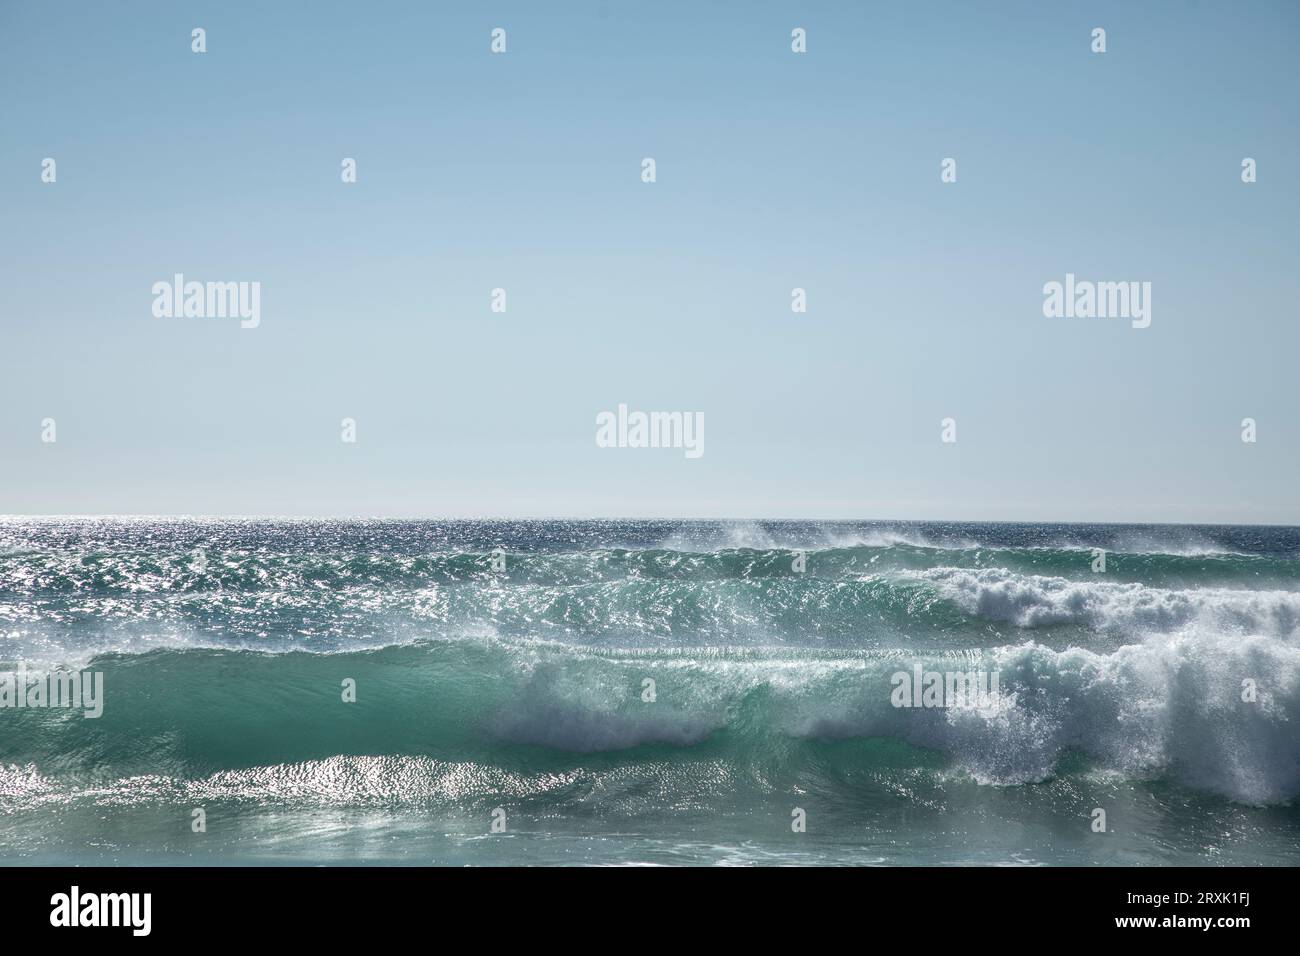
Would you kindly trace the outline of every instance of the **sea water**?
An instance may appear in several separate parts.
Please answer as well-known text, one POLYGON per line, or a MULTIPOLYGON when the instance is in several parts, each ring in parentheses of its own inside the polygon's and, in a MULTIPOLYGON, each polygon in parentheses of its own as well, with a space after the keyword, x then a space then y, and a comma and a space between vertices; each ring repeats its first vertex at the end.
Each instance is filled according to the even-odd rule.
POLYGON ((6 863, 805 864, 1300 864, 1300 528, 842 522, 468 521, 13 518, 0 520, 0 670, 54 687, 53 674, 102 675, 98 716, 64 706, 0 706, 0 860, 6 863), (977 708, 911 703, 929 673, 997 675, 977 708), (890 697, 906 676, 908 707, 890 697))

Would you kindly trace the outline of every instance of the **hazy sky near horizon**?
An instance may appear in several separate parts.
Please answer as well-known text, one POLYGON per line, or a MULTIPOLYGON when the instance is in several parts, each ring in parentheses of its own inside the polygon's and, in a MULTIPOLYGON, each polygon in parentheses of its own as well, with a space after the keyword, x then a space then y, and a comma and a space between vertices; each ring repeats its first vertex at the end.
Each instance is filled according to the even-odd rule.
POLYGON ((0 3, 0 343, 0 513, 897 518, 1300 523, 1300 391, 1297 387, 1300 195, 1294 169, 1300 150, 1300 5, 1293 3, 538 3, 0 3), (703 412, 705 453, 596 447, 596 415, 623 403, 634 409, 703 412), (198 281, 259 281, 260 326, 243 330, 236 319, 154 317, 152 286, 179 273, 198 281), (1151 323, 1043 316, 1043 284, 1079 279, 1151 282, 1151 323), (508 53, 489 52, 492 28, 507 29, 508 53), (792 28, 807 29, 807 54, 790 52, 792 28), (808 312, 791 312, 791 288, 807 289, 808 312), (939 182, 943 158, 957 159, 957 182, 939 182), (340 182, 343 158, 357 159, 358 182, 340 182), (1090 50, 1092 28, 1107 29, 1107 53, 1090 50), (1257 160, 1258 182, 1241 182, 1242 158, 1257 160), (192 28, 206 29, 207 53, 191 53, 192 28), (341 419, 356 419, 357 443, 341 442, 341 419), (956 419, 957 442, 940 442, 940 421, 956 419), (507 289, 506 313, 488 308, 495 287, 507 289), (41 182, 43 158, 57 160, 57 182, 41 182), (641 182, 642 158, 656 160, 657 182, 641 182), (1245 417, 1257 420, 1258 441, 1240 440, 1245 417), (43 419, 56 420, 57 442, 42 442, 43 419))

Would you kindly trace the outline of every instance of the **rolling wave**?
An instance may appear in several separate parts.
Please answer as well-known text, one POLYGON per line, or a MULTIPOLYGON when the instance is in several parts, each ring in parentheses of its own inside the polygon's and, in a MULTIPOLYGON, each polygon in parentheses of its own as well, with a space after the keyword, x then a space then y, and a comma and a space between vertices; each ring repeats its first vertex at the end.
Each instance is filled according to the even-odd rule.
MULTIPOLYGON (((945 765, 984 783, 1010 785, 1047 780, 1067 753, 1083 754, 1093 768, 1171 779, 1252 804, 1286 801, 1300 792, 1295 726, 1300 725, 1300 649, 1264 635, 1227 638, 1208 632, 1159 636, 1103 654, 1077 648, 1057 651, 1035 643, 924 656, 900 650, 873 653, 744 647, 595 650, 551 642, 466 639, 339 654, 265 654, 243 651, 188 650, 99 658, 92 666, 105 674, 106 704, 98 720, 53 710, 15 712, 16 731, 0 740, 0 762, 90 784, 152 773, 183 780, 264 766, 289 766, 341 756, 420 756, 447 764, 488 765, 524 773, 564 773, 595 755, 607 765, 681 758, 716 762, 737 788, 761 786, 762 777, 808 760, 807 748, 828 741, 891 740, 942 754, 945 765), (999 671, 999 697, 984 710, 895 707, 892 676, 918 665, 938 671, 999 671), (356 702, 342 701, 344 680, 355 680, 356 702), (1241 700, 1245 680, 1257 683, 1257 700, 1241 700)), ((870 762, 873 751, 864 747, 850 759, 870 762)))
POLYGON ((1022 628, 1039 628, 1067 624, 1083 625, 1096 630, 1117 630, 1127 635, 1173 631, 1195 623, 1233 633, 1294 637, 1300 627, 1300 593, 1276 590, 1236 590, 1220 588, 1174 590, 1133 583, 1070 580, 1066 578, 1016 574, 1000 568, 974 571, 941 567, 920 576, 937 587, 941 594, 971 614, 990 621, 1011 623, 1022 628))

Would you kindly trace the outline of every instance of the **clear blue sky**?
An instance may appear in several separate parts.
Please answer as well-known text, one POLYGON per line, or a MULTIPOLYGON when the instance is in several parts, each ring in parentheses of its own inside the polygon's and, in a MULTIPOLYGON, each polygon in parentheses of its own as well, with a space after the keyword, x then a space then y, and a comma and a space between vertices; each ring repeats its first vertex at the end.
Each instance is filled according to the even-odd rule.
POLYGON ((1298 388, 1300 5, 1291 2, 953 3, 43 3, 0 0, 0 513, 123 513, 757 517, 1300 522, 1300 392, 1298 388), (703 411, 706 454, 597 448, 594 417, 623 401, 635 409, 703 411), (1152 282, 1153 324, 1043 317, 1042 285, 1065 276, 1152 282), (261 323, 153 318, 151 284, 179 272, 192 279, 260 281, 261 323), (490 55, 489 32, 506 28, 510 52, 490 55), (358 159, 359 183, 340 183, 342 158, 358 159), (794 26, 808 29, 808 54, 789 52, 794 26), (957 158, 958 183, 939 183, 939 162, 957 158), (489 311, 491 288, 508 289, 508 313, 489 311), (808 289, 809 312, 789 311, 793 286, 808 289), (358 444, 340 442, 341 418, 358 420, 358 444), (957 419, 957 444, 939 442, 941 418, 957 419), (1258 183, 1239 181, 1244 156, 1258 160, 1258 183), (1259 442, 1241 443, 1240 421, 1258 420, 1259 442), (1108 53, 1089 50, 1094 26, 1108 30, 1108 53), (644 156, 658 161, 658 183, 639 181, 644 156), (194 26, 207 29, 207 54, 189 51, 194 26), (45 156, 58 160, 57 184, 39 181, 45 156), (57 420, 57 444, 40 442, 44 417, 57 420))

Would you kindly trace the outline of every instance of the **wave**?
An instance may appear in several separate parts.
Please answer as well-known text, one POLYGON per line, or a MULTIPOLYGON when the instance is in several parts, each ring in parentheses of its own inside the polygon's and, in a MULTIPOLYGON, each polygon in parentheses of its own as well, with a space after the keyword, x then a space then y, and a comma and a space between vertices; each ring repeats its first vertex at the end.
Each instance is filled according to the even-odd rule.
MULTIPOLYGON (((792 577, 837 577, 854 572, 956 567, 972 569, 994 567, 1015 571, 1089 577, 1093 555, 1087 548, 1041 547, 936 546, 910 537, 888 535, 856 536, 815 548, 731 547, 709 550, 608 547, 566 552, 520 553, 500 552, 506 567, 500 572, 494 551, 404 554, 385 552, 279 552, 262 549, 121 549, 78 552, 24 548, 0 554, 0 596, 34 597, 66 595, 178 595, 216 592, 305 591, 372 587, 411 588, 472 582, 564 586, 634 579, 695 581, 792 577), (794 570, 797 559, 805 570, 794 570)), ((1107 577, 1153 584, 1230 582, 1265 587, 1274 581, 1300 585, 1300 560, 1289 556, 1206 553, 1108 552, 1107 577)))
POLYGON ((630 778, 666 764, 707 774, 711 787, 761 791, 815 770, 841 781, 855 773, 921 765, 986 785, 1025 785, 1049 779, 1080 754, 1090 768, 1166 779, 1256 805, 1285 802, 1300 793, 1300 649, 1265 635, 1232 636, 1191 629, 1101 653, 1077 648, 1055 650, 1036 643, 933 654, 738 647, 587 649, 544 641, 456 640, 339 654, 265 654, 243 651, 187 650, 99 658, 92 667, 104 673, 105 707, 98 720, 56 710, 10 711, 13 726, 0 742, 0 763, 9 766, 0 801, 28 799, 49 779, 91 789, 117 786, 125 779, 154 776, 170 780, 255 779, 268 767, 305 767, 340 758, 420 758, 426 767, 492 767, 495 774, 560 775, 594 767, 630 778), (1001 677, 998 697, 983 710, 894 707, 891 677, 918 664, 939 671, 997 670, 1001 677), (342 702, 343 680, 355 680, 356 703, 342 702), (1245 680, 1255 681, 1257 699, 1242 701, 1245 680), (901 762, 888 742, 916 750, 901 762))
POLYGON ((1174 631, 1195 623, 1224 632, 1294 637, 1300 627, 1300 592, 1217 589, 1169 590, 1133 583, 1070 580, 1066 578, 1016 574, 1000 568, 973 571, 945 568, 923 572, 919 577, 937 586, 941 593, 969 613, 991 621, 1011 623, 1023 629, 1075 624, 1098 630, 1118 630, 1126 634, 1174 631))
POLYGON ((210 556, 196 568, 168 557, 115 556, 108 571, 100 561, 0 559, 0 623, 9 625, 0 659, 73 664, 107 652, 141 653, 160 647, 210 647, 285 652, 304 650, 335 652, 473 635, 551 639, 596 646, 776 645, 856 649, 904 647, 932 650, 996 646, 1031 638, 1060 650, 1072 644, 1106 650, 1149 633, 1168 633, 1197 623, 1231 633, 1292 637, 1300 625, 1300 592, 1294 588, 1295 561, 1258 557, 1237 561, 1146 556, 1109 562, 1107 574, 1095 574, 1075 552, 938 552, 903 544, 881 549, 859 547, 804 554, 780 549, 707 553, 619 549, 508 558, 504 574, 491 570, 491 553, 438 556, 210 556))

